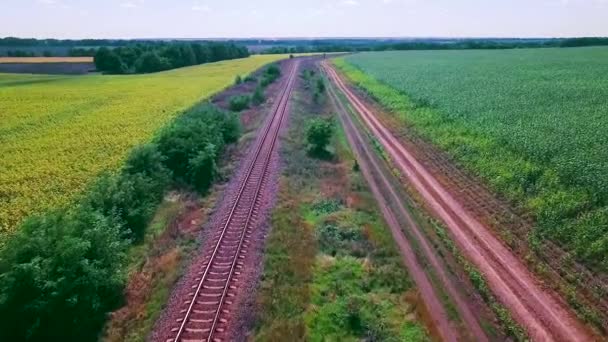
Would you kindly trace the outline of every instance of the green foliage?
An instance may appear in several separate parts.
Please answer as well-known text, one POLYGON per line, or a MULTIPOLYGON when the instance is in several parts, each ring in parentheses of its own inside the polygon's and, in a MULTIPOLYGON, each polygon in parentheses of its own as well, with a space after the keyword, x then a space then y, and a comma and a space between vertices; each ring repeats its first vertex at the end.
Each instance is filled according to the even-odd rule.
POLYGON ((334 256, 344 254, 360 257, 365 256, 365 242, 360 227, 341 227, 332 223, 328 223, 319 226, 316 231, 319 247, 322 252, 328 255, 334 256))
POLYGON ((420 342, 426 340, 425 333, 419 326, 407 323, 399 306, 400 296, 412 286, 403 269, 398 255, 386 230, 374 217, 362 212, 353 212, 343 207, 342 211, 331 214, 322 214, 315 231, 320 253, 316 262, 312 287, 312 302, 314 309, 307 312, 307 322, 311 341, 321 341, 329 338, 333 340, 357 340, 362 339, 398 341, 403 334, 416 336, 420 342), (364 233, 363 223, 374 227, 364 233), (333 215, 339 215, 340 219, 334 223, 333 215))
POLYGON ((249 108, 250 97, 246 95, 235 95, 237 96, 232 96, 229 100, 229 107, 231 111, 239 112, 245 109, 249 108))
POLYGON ((254 82, 258 79, 252 75, 249 75, 245 77, 243 81, 248 83, 249 82, 254 82))
POLYGON ((273 64, 266 68, 262 76, 262 78, 260 82, 260 85, 265 88, 266 87, 272 83, 277 79, 279 78, 281 74, 281 70, 280 69, 276 64, 273 64))
POLYGON ((166 57, 161 57, 155 52, 146 52, 137 59, 135 63, 135 73, 148 73, 161 71, 170 69, 171 65, 169 61, 166 57))
POLYGON ((74 213, 61 210, 49 214, 28 219, 0 253, 0 339, 7 341, 42 341, 66 339, 74 341, 94 340, 105 318, 105 313, 119 304, 123 280, 120 269, 123 262, 126 243, 120 236, 121 227, 115 218, 106 216, 98 212, 78 209, 74 213))
POLYGON ((159 151, 155 144, 147 144, 135 148, 127 159, 122 173, 117 176, 106 174, 101 176, 86 193, 85 197, 81 200, 83 209, 90 211, 97 211, 109 217, 117 217, 123 222, 123 226, 126 230, 123 235, 137 242, 141 240, 147 226, 171 181, 171 172, 164 166, 165 158, 159 151))
POLYGON ((113 51, 107 48, 103 47, 97 51, 94 58, 94 62, 97 70, 105 72, 111 74, 122 74, 127 72, 128 67, 123 62, 119 56, 113 51))
POLYGON ((306 136, 308 144, 309 144, 311 153, 318 155, 326 152, 326 148, 329 143, 332 136, 334 132, 334 124, 333 120, 329 119, 321 119, 318 118, 309 120, 306 130, 306 136))
MULTIPOLYGON (((405 292, 414 287, 402 266, 400 257, 389 232, 382 222, 373 202, 369 202, 364 211, 343 205, 347 194, 332 199, 321 196, 323 184, 349 184, 348 189, 360 189, 357 198, 371 198, 359 175, 332 172, 335 166, 306 156, 306 124, 308 115, 294 115, 289 139, 284 142, 288 157, 277 208, 273 211, 272 226, 265 255, 264 273, 257 298, 259 319, 253 340, 260 341, 359 341, 363 340, 402 341, 428 341, 423 328, 411 318, 409 305, 403 300, 405 292)), ((351 155, 346 140, 332 139, 336 153, 336 163, 349 163, 341 159, 345 155, 351 155)))
POLYGON ((124 256, 130 244, 141 241, 157 207, 173 181, 204 191, 212 184, 216 171, 216 160, 227 141, 235 141, 238 137, 239 128, 233 117, 210 105, 204 104, 187 111, 162 132, 156 143, 144 145, 133 150, 120 173, 102 175, 75 205, 28 219, 0 252, 0 337, 4 340, 18 340, 41 341, 63 339, 78 341, 95 339, 105 319, 106 313, 120 304, 124 280, 124 256))
POLYGON ((239 85, 244 82, 243 81, 243 80, 240 75, 237 75, 235 78, 234 85, 239 85))
POLYGON ((240 131, 238 121, 232 116, 211 105, 202 105, 194 108, 181 116, 171 125, 165 129, 158 139, 159 152, 165 157, 164 162, 167 168, 172 171, 174 177, 179 183, 192 185, 200 192, 206 191, 216 175, 216 169, 215 160, 227 142, 235 141, 240 131))
POLYGON ((258 105, 262 104, 265 100, 265 97, 263 87, 262 87, 259 85, 258 85, 255 90, 252 96, 251 97, 251 101, 254 105, 258 105))
POLYGON ((343 207, 339 200, 332 199, 323 199, 314 203, 311 207, 311 209, 315 215, 319 215, 330 214, 339 211, 343 207))
POLYGON ((209 142, 206 146, 190 159, 188 161, 187 177, 189 181, 194 187, 200 191, 203 191, 209 188, 215 178, 217 173, 215 161, 217 157, 217 150, 216 146, 209 142))
POLYGON ((323 79, 324 78, 318 77, 315 84, 316 85, 315 89, 315 93, 323 94, 325 91, 325 83, 323 79))
POLYGON ((606 79, 602 77, 608 68, 600 62, 608 57, 608 48, 579 48, 496 51, 420 51, 359 54, 335 61, 354 82, 365 88, 370 94, 407 123, 454 156, 460 162, 487 180, 493 187, 516 203, 523 203, 536 217, 540 235, 557 241, 589 264, 608 270, 608 225, 604 224, 608 218, 608 136, 596 133, 608 131, 608 107, 602 99, 608 96, 606 79), (558 78, 560 82, 546 81, 558 78))
POLYGON ((99 48, 95 53, 94 60, 97 70, 112 74, 139 73, 147 73, 217 61, 248 57, 249 53, 246 47, 237 46, 232 43, 223 43, 217 42, 200 44, 196 43, 165 42, 167 43, 131 44, 110 49, 106 47, 99 48))

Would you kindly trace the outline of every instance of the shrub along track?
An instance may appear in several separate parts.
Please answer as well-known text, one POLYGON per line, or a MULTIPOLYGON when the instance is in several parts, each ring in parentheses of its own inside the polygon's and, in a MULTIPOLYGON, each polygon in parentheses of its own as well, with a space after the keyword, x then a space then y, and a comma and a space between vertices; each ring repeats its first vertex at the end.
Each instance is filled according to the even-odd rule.
POLYGON ((390 156, 394 164, 418 193, 431 211, 445 223, 452 237, 468 259, 480 270, 487 280, 490 287, 499 299, 512 313, 514 317, 527 331, 532 339, 546 341, 589 341, 595 338, 592 334, 567 308, 564 302, 553 293, 544 289, 519 259, 480 222, 465 208, 437 180, 389 130, 380 123, 373 112, 353 92, 333 69, 326 64, 325 67, 330 78, 345 95, 365 124, 376 137, 390 156))
POLYGON ((197 273, 188 285, 190 290, 175 301, 180 307, 169 314, 169 323, 165 325, 155 339, 161 341, 221 341, 230 339, 234 333, 235 316, 238 316, 239 292, 246 292, 248 286, 246 280, 250 268, 255 267, 251 261, 255 258, 250 251, 257 248, 255 239, 256 231, 264 222, 260 214, 269 201, 269 175, 272 171, 270 166, 276 152, 276 142, 287 112, 290 95, 296 78, 299 61, 290 62, 288 76, 284 82, 282 92, 272 109, 271 115, 252 148, 250 156, 244 164, 244 171, 234 193, 227 195, 216 216, 216 222, 204 244, 200 261, 193 264, 189 271, 197 273))
POLYGON ((439 258, 418 224, 408 210, 394 188, 395 181, 389 181, 393 177, 376 154, 371 150, 369 141, 362 135, 331 86, 329 86, 328 91, 343 126, 349 142, 357 156, 357 160, 364 176, 369 185, 396 242, 403 255, 403 259, 423 298, 434 320, 435 325, 441 337, 446 341, 451 341, 468 337, 475 341, 485 341, 489 340, 477 319, 471 304, 456 287, 451 278, 443 261, 439 258), (414 244, 419 246, 424 257, 428 262, 440 281, 442 286, 453 301, 467 328, 465 332, 459 332, 450 324, 448 316, 438 295, 411 245, 410 239, 415 240, 414 244), (408 239, 400 227, 407 227, 413 236, 408 239))

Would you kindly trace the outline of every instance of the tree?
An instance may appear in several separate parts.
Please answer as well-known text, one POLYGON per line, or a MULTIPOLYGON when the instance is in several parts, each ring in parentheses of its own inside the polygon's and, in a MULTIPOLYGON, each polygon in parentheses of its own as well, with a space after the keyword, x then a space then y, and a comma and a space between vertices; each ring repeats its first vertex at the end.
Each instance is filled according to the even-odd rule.
POLYGON ((197 64, 197 59, 195 54, 190 44, 185 44, 180 46, 181 56, 182 60, 181 61, 182 66, 189 66, 197 64))
POLYGON ((117 74, 121 74, 127 72, 127 68, 118 55, 113 51, 107 48, 103 47, 97 51, 94 58, 94 62, 97 70, 109 73, 117 74))
POLYGON ((166 70, 171 68, 169 61, 165 58, 160 56, 155 52, 146 52, 135 62, 135 71, 138 73, 145 73, 156 72, 166 70))
POLYGON ((209 62, 211 58, 211 52, 208 46, 207 45, 199 44, 191 44, 194 53, 196 58, 196 64, 201 64, 209 62))
POLYGON ((329 119, 320 119, 316 118, 318 119, 313 119, 308 122, 306 133, 307 141, 310 146, 310 152, 315 155, 322 155, 327 152, 326 148, 329 143, 334 131, 334 125, 333 120, 329 119))
POLYGON ((62 210, 28 219, 2 251, 0 257, 0 341, 36 341, 65 340, 76 341, 95 340, 107 312, 115 308, 120 303, 124 281, 121 270, 121 266, 125 256, 126 242, 120 238, 120 227, 112 217, 107 217, 95 211, 77 210, 73 213, 62 210))

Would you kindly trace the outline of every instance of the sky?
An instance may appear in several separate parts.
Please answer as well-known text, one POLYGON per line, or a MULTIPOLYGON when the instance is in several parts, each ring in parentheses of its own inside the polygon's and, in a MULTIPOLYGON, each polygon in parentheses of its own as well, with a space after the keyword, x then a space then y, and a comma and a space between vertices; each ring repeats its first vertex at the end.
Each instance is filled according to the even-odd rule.
POLYGON ((316 37, 553 37, 608 36, 608 0, 309 0, 79 0, 0 0, 0 37, 9 36, 43 38, 185 38, 316 37))

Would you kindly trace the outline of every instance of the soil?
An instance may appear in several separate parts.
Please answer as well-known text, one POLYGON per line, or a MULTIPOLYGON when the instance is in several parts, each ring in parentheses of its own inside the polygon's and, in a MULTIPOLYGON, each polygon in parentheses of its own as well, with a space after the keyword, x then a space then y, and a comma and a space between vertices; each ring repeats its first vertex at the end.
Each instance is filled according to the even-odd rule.
POLYGON ((407 183, 416 191, 428 210, 443 221, 454 240, 469 260, 479 269, 486 279, 490 287, 502 303, 509 309, 516 320, 525 327, 532 340, 589 341, 597 338, 568 308, 564 301, 553 291, 547 288, 534 276, 508 247, 495 237, 487 222, 477 218, 480 207, 491 208, 495 202, 478 197, 478 188, 474 187, 467 193, 454 192, 454 188, 444 186, 440 179, 451 179, 450 175, 445 173, 453 170, 446 168, 433 169, 418 160, 419 151, 416 144, 405 144, 377 119, 382 116, 377 109, 369 105, 348 86, 342 80, 335 72, 330 71, 333 80, 347 97, 366 125, 382 145, 393 161, 394 166, 402 173, 403 182, 407 183), (465 201, 469 197, 478 198, 477 202, 472 204, 465 201))

